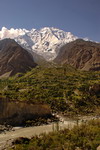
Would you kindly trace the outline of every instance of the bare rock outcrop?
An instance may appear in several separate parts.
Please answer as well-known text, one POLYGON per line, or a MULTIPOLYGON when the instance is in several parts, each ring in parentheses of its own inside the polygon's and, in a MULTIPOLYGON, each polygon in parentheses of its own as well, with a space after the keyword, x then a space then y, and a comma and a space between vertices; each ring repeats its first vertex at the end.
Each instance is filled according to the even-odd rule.
POLYGON ((13 40, 9 39, 5 39, 1 41, 0 42, 0 76, 4 75, 7 76, 12 76, 16 74, 17 73, 24 73, 33 68, 36 67, 37 64, 34 62, 33 57, 31 54, 19 45, 13 40))
POLYGON ((57 57, 55 58, 54 62, 58 63, 59 64, 68 64, 78 69, 89 71, 90 70, 96 71, 100 70, 100 44, 98 43, 87 41, 85 41, 81 39, 76 39, 78 40, 69 43, 65 45, 59 49, 59 53, 57 57))
POLYGON ((5 100, 0 100, 0 124, 8 124, 14 126, 21 125, 25 124, 26 121, 36 119, 34 118, 45 117, 43 118, 47 117, 50 117, 51 115, 51 111, 48 105, 44 104, 32 104, 24 102, 20 102, 10 101, 12 102, 5 100))

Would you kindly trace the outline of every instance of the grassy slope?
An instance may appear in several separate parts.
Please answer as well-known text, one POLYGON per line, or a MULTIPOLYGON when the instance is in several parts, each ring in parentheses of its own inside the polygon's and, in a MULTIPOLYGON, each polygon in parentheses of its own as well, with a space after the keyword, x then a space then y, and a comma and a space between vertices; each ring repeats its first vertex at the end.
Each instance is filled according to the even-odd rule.
POLYGON ((6 98, 12 100, 29 101, 33 103, 45 103, 49 104, 54 111, 59 111, 64 112, 68 114, 74 114, 79 113, 84 114, 91 112, 91 113, 98 109, 99 109, 100 103, 100 95, 96 93, 91 94, 89 90, 90 86, 95 84, 100 84, 100 72, 84 72, 78 71, 73 68, 69 66, 52 66, 48 68, 38 67, 33 69, 32 71, 28 72, 20 77, 15 76, 11 78, 7 79, 1 79, 0 82, 0 97, 2 98, 6 98))

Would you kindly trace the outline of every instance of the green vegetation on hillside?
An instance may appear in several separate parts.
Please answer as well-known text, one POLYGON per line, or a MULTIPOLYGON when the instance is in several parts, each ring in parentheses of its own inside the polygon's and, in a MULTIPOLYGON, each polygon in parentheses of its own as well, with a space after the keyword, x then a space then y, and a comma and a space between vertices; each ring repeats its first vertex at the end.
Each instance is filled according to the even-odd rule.
POLYGON ((76 126, 72 129, 71 130, 67 129, 60 131, 53 132, 48 134, 43 134, 39 136, 35 136, 30 140, 26 138, 21 138, 17 139, 13 142, 15 146, 14 145, 12 149, 9 150, 96 150, 96 149, 100 144, 100 120, 93 120, 85 124, 80 125, 82 126, 76 126))
POLYGON ((100 72, 88 72, 78 71, 75 69, 69 66, 53 66, 48 68, 38 67, 34 68, 32 71, 28 72, 25 74, 18 74, 15 76, 11 78, 5 79, 0 79, 0 98, 3 99, 13 100, 26 101, 34 103, 46 103, 50 105, 53 111, 60 111, 69 114, 73 113, 74 114, 82 113, 80 114, 88 113, 92 113, 96 111, 99 113, 100 103, 100 72))

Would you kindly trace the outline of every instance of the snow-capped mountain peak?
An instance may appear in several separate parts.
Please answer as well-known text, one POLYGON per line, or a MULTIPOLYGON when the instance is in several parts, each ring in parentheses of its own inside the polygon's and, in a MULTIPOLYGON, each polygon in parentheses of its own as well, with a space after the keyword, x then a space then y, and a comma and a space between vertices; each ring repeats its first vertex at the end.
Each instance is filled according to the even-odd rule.
POLYGON ((15 28, 8 29, 4 27, 3 27, 0 32, 0 39, 8 38, 15 39, 21 46, 25 48, 33 51, 43 56, 47 59, 52 59, 56 57, 57 53, 57 49, 63 45, 64 44, 68 43, 77 39, 79 37, 74 36, 71 32, 66 32, 62 30, 52 27, 45 27, 38 30, 33 28, 34 29, 29 30, 23 29, 13 29, 15 28))

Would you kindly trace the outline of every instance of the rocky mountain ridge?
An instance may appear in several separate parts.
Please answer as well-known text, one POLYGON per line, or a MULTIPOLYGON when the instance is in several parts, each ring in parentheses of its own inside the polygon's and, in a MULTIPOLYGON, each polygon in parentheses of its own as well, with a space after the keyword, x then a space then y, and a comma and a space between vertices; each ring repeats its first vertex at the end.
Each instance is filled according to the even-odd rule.
POLYGON ((100 70, 100 44, 98 43, 87 41, 85 41, 81 39, 78 39, 65 45, 59 49, 59 53, 57 57, 56 57, 54 61, 59 64, 69 64, 74 67, 78 69, 89 71, 92 70, 96 71, 100 70))
POLYGON ((31 69, 32 68, 36 67, 37 64, 35 63, 31 54, 21 47, 18 43, 13 40, 9 39, 5 39, 0 41, 0 76, 11 76, 16 74, 17 73, 24 73, 31 69))

